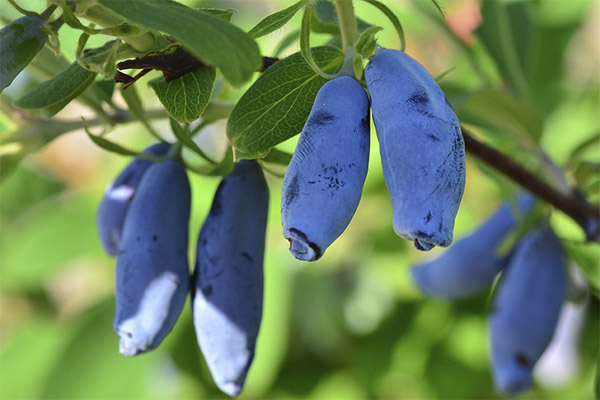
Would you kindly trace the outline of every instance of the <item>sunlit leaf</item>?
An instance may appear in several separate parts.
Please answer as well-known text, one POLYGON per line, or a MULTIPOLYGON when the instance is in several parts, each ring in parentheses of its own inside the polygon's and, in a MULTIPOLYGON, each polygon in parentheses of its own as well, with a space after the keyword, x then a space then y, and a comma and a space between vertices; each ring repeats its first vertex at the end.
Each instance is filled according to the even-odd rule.
MULTIPOLYGON (((228 121, 227 133, 230 140, 237 149, 251 156, 259 156, 264 154, 272 147, 299 133, 307 119, 318 91, 326 80, 315 73, 305 62, 300 53, 295 53, 273 65, 249 88, 236 105, 228 121)), ((344 54, 338 49, 331 47, 318 47, 313 49, 313 57, 325 72, 333 73, 340 69, 344 60, 344 54)))

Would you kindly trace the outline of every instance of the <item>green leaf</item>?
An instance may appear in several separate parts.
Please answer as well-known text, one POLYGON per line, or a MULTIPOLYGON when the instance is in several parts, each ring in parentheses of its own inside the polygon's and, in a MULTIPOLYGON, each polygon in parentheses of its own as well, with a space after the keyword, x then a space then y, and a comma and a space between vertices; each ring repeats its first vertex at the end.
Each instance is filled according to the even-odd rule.
POLYGON ((160 136, 154 129, 149 122, 144 108, 134 84, 126 89, 120 91, 122 97, 125 101, 128 107, 131 112, 147 129, 152 135, 160 140, 162 140, 160 136))
POLYGON ((527 71, 532 46, 532 22, 528 10, 528 4, 521 2, 484 1, 481 10, 483 22, 477 30, 479 36, 492 57, 496 62, 502 76, 509 86, 519 95, 526 96, 529 90, 525 72, 527 71))
POLYGON ((32 60, 44 45, 48 36, 41 28, 44 23, 43 19, 33 16, 25 16, 11 22, 0 30, 0 92, 10 85, 14 79, 32 60))
POLYGON ((369 57, 374 51, 376 47, 377 41, 375 38, 375 34, 384 28, 378 26, 374 26, 367 29, 361 33, 355 45, 356 52, 364 57, 369 57))
MULTIPOLYGON (((79 95, 94 82, 96 74, 82 67, 78 62, 74 62, 65 70, 53 78, 40 84, 14 103, 15 106, 21 109, 30 111, 34 114, 40 114, 47 117, 51 117, 63 108, 72 100, 79 95)), ((108 42, 101 47, 89 51, 83 58, 84 62, 95 64, 101 64, 111 55, 118 40, 108 42)))
POLYGON ((15 171, 19 164, 26 154, 25 149, 20 144, 16 143, 10 143, 6 144, 0 145, 0 181, 2 181, 12 174, 15 171))
POLYGON ((129 20, 166 33, 172 36, 196 56, 206 63, 218 67, 226 78, 231 84, 238 86, 250 79, 253 73, 262 66, 262 58, 257 45, 252 37, 233 25, 207 12, 193 9, 169 0, 156 1, 134 0, 125 1, 117 0, 99 0, 100 4, 129 20))
POLYGON ((543 130, 544 122, 543 118, 535 108, 511 95, 498 89, 492 88, 488 88, 477 92, 472 95, 457 109, 460 121, 467 122, 476 125, 481 125, 492 128, 498 131, 511 134, 514 138, 522 140, 524 136, 532 139, 537 142, 541 137, 543 130))
MULTIPOLYGON (((271 66, 245 93, 235 107, 228 121, 227 134, 232 144, 238 149, 249 154, 259 156, 264 154, 272 147, 298 134, 302 129, 310 112, 315 98, 319 90, 326 80, 315 73, 305 62, 300 53, 295 53, 271 66)), ((313 48, 313 57, 325 72, 337 72, 341 67, 344 60, 344 53, 337 48, 324 46, 313 48)))
POLYGON ((212 68, 200 68, 172 81, 166 82, 163 77, 150 81, 149 84, 152 88, 167 111, 172 117, 182 122, 192 122, 200 117, 209 102, 217 72, 212 68))
POLYGON ((578 243, 570 241, 564 241, 563 245, 568 255, 572 258, 575 263, 577 263, 585 275, 588 282, 597 292, 600 291, 600 264, 598 261, 600 258, 600 245, 596 243, 578 243))
POLYGON ((283 10, 277 12, 266 17, 247 33, 253 37, 257 38, 271 33, 285 25, 309 0, 301 0, 293 5, 283 10))
POLYGON ((210 14, 218 18, 222 19, 229 22, 232 16, 236 11, 235 9, 229 8, 225 9, 209 8, 201 8, 197 10, 199 10, 210 14))
POLYGON ((15 106, 21 109, 30 111, 35 114, 40 114, 47 117, 53 116, 94 82, 96 74, 81 67, 76 61, 64 71, 50 80, 43 82, 14 103, 15 106))
POLYGON ((216 164, 216 162, 206 155, 200 148, 192 139, 188 131, 181 126, 177 121, 171 118, 170 123, 171 128, 174 135, 178 140, 182 144, 196 153, 205 160, 212 164, 216 164))

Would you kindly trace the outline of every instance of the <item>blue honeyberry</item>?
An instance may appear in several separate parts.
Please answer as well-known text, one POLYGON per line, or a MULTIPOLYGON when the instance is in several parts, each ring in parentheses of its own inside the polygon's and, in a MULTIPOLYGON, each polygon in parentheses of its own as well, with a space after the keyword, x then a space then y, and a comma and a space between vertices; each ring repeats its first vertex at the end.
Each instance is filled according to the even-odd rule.
MULTIPOLYGON (((491 285, 494 279, 508 262, 509 255, 499 257, 496 252, 498 247, 510 229, 514 227, 516 219, 509 204, 505 203, 483 224, 476 230, 464 238, 451 245, 440 257, 423 265, 413 268, 412 275, 416 284, 425 295, 443 299, 456 299, 470 296, 491 285)), ((527 214, 535 204, 535 199, 527 194, 523 194, 518 197, 518 203, 521 214, 527 214)))
MULTIPOLYGON (((147 170, 153 162, 138 156, 131 162, 107 188, 97 211, 97 229, 102 244, 106 252, 110 255, 116 255, 121 241, 121 237, 125 216, 141 180, 147 170)), ((170 145, 165 143, 157 143, 144 150, 144 153, 151 155, 160 156, 166 155, 170 149, 170 145)))
POLYGON ((116 276, 116 314, 113 326, 120 337, 120 351, 123 355, 132 356, 155 348, 172 328, 180 313, 188 293, 190 285, 188 254, 188 227, 190 212, 191 192, 185 168, 178 162, 171 160, 152 164, 144 175, 127 213, 124 224, 122 242, 117 255, 116 276))
POLYGON ((369 135, 369 104, 366 92, 354 79, 345 76, 331 80, 324 84, 317 95, 310 114, 302 131, 294 154, 285 174, 283 183, 281 213, 284 237, 290 241, 290 251, 298 260, 313 261, 319 259, 331 243, 346 229, 358 206, 367 172, 370 142, 369 135))
POLYGON ((442 91, 426 69, 408 55, 398 50, 386 49, 375 55, 366 66, 365 77, 371 99, 374 121, 380 145, 380 151, 384 177, 392 202, 394 231, 401 237, 414 242, 416 249, 427 251, 436 246, 446 247, 452 242, 454 222, 465 186, 465 166, 464 143, 457 117, 442 91))
POLYGON ((236 165, 232 173, 223 179, 216 192, 210 212, 203 225, 198 239, 197 258, 192 287, 192 314, 198 342, 216 384, 222 391, 231 396, 237 396, 242 389, 255 353, 255 347, 262 316, 263 290, 263 262, 269 195, 267 185, 260 167, 255 161, 242 161, 236 165))
POLYGON ((514 394, 530 389, 531 384, 531 376, 533 368, 552 338, 566 293, 566 274, 560 242, 551 230, 544 228, 529 233, 520 241, 507 267, 500 283, 489 319, 492 359, 492 368, 495 385, 499 393, 514 394))

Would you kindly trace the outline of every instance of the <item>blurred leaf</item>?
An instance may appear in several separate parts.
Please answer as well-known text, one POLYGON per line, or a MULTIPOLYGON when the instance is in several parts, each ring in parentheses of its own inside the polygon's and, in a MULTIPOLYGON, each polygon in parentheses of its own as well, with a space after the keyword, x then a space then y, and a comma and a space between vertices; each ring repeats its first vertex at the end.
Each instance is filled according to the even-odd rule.
MULTIPOLYGON (((2 229, 11 235, 0 235, 0 286, 2 290, 23 290, 27 288, 39 288, 45 286, 46 279, 66 264, 83 255, 96 252, 99 256, 103 254, 95 227, 95 211, 100 199, 91 201, 77 197, 69 197, 69 206, 65 208, 65 198, 60 199, 55 196, 42 202, 36 207, 30 209, 26 216, 12 222, 3 220, 2 229)), ((11 179, 22 178, 14 182, 7 181, 12 184, 28 185, 27 177, 14 174, 11 179)))
POLYGON ((32 60, 44 45, 48 36, 41 28, 44 23, 44 19, 34 16, 24 16, 12 22, 0 30, 0 92, 10 85, 14 79, 32 60))
MULTIPOLYGON (((25 167, 17 170, 10 180, 4 181, 0 187, 2 195, 2 200, 0 203, 0 213, 3 222, 8 222, 31 209, 37 204, 42 202, 47 198, 59 193, 64 189, 63 185, 46 174, 41 173, 33 169, 25 167), (27 181, 27 184, 22 184, 27 181)), ((4 177, 3 165, 0 169, 4 177)))
POLYGON ((589 150, 597 152, 600 148, 600 132, 597 132, 590 137, 582 142, 573 149, 569 155, 568 159, 570 164, 572 165, 581 159, 582 156, 589 150))
POLYGON ((26 154, 23 146, 16 143, 12 143, 7 145, 0 145, 0 182, 2 182, 16 170, 19 164, 26 154), (12 147, 12 150, 6 148, 8 147, 12 147))
POLYGON ((600 244, 596 243, 578 243, 571 241, 565 241, 562 243, 566 252, 581 269, 583 272, 589 284, 594 288, 596 292, 600 292, 600 244))
POLYGON ((251 37, 235 26, 209 13, 189 8, 179 3, 172 1, 149 2, 142 0, 116 1, 111 0, 99 0, 100 4, 129 20, 166 33, 172 36, 195 55, 208 64, 218 67, 229 82, 235 86, 239 86, 250 78, 254 72, 262 66, 262 59, 257 45, 251 37))
MULTIPOLYGON (((300 53, 296 53, 275 64, 262 74, 259 78, 244 94, 235 107, 228 121, 227 132, 229 139, 237 149, 249 154, 253 158, 263 155, 272 147, 299 133, 307 119, 318 91, 326 80, 315 73, 305 62, 300 53)), ((313 57, 325 72, 334 73, 340 69, 344 60, 344 54, 339 49, 324 46, 313 48, 313 57)))
POLYGON ((266 17, 247 33, 253 37, 257 38, 271 33, 285 25, 309 0, 301 0, 286 9, 277 12, 266 17))
POLYGON ((79 399, 84 398, 148 398, 155 389, 147 383, 159 378, 156 373, 152 373, 152 368, 156 369, 160 360, 156 352, 151 356, 146 355, 134 358, 120 356, 118 337, 112 330, 112 320, 114 316, 114 300, 103 302, 86 312, 85 318, 77 323, 61 352, 42 384, 41 398, 79 399))
POLYGON ((482 5, 481 12, 483 20, 477 31, 484 44, 496 62, 503 78, 516 93, 521 96, 526 96, 529 91, 525 73, 527 69, 532 47, 533 28, 527 3, 522 1, 509 2, 505 1, 484 1, 482 5))
POLYGON ((498 89, 492 88, 488 88, 476 92, 467 98, 457 109, 457 113, 461 121, 475 125, 484 126, 493 129, 502 133, 510 134, 510 138, 517 143, 521 142, 525 137, 529 137, 535 141, 539 141, 543 131, 544 123, 543 117, 538 113, 536 109, 513 96, 498 89))
POLYGON ((355 47, 357 52, 364 57, 369 57, 374 51, 376 47, 377 42, 375 38, 375 34, 384 28, 378 26, 374 26, 361 33, 356 43, 355 47))
POLYGON ((168 82, 163 77, 150 81, 149 84, 152 88, 167 111, 172 117, 181 122, 191 122, 199 118, 206 107, 209 103, 216 75, 214 68, 200 68, 192 72, 188 73, 181 77, 168 82))
POLYGON ((0 354, 4 366, 10 365, 10 368, 4 367, 0 369, 0 399, 28 399, 39 398, 39 384, 52 369, 54 361, 68 339, 61 328, 46 319, 37 315, 32 318, 28 318, 25 324, 19 327, 16 332, 12 332, 8 335, 3 334, 2 347, 0 354))

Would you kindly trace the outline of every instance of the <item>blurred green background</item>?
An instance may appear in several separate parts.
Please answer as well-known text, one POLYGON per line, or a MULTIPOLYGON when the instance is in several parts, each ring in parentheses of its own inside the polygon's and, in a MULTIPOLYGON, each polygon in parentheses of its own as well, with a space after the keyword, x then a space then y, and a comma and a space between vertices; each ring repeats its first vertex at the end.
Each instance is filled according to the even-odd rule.
MULTIPOLYGON (((350 226, 317 263, 302 263, 293 259, 283 238, 279 213, 282 178, 267 174, 271 197, 265 261, 265 303, 257 353, 241 398, 305 398, 338 399, 366 398, 447 399, 496 399, 489 370, 487 319, 491 291, 454 304, 423 298, 410 280, 410 267, 442 253, 441 249, 422 254, 392 232, 390 200, 383 181, 376 137, 372 135, 370 167, 361 204, 350 226)), ((103 253, 95 231, 95 212, 106 186, 130 160, 95 147, 82 130, 62 136, 24 160, 16 172, 0 184, 0 397, 4 399, 52 398, 61 399, 165 399, 226 398, 213 383, 196 343, 188 303, 175 327, 158 349, 130 359, 118 353, 118 336, 111 330, 114 313, 114 260, 103 253)), ((532 44, 524 50, 535 55, 526 77, 531 91, 529 99, 545 120, 541 144, 557 163, 568 168, 574 148, 599 132, 599 72, 600 3, 592 0, 529 1, 530 21, 532 44)), ((460 114, 467 94, 485 87, 503 88, 498 67, 472 32, 481 22, 480 3, 469 0, 443 1, 448 25, 441 24, 430 1, 386 1, 404 23, 408 53, 421 62, 434 77, 449 71, 441 83, 460 114)), ((572 343, 536 373, 535 389, 521 398, 542 399, 592 399, 598 373, 599 309, 597 295, 589 295, 586 301, 569 307, 579 317, 570 320, 572 343)), ((511 184, 471 158, 467 158, 467 185, 454 232, 457 239, 471 231, 495 209, 511 184)), ((265 16, 289 5, 291 1, 246 0, 202 2, 189 0, 187 5, 237 8, 232 22, 247 31, 265 16)), ((190 261, 194 260, 195 241, 219 180, 192 174, 193 206, 190 228, 190 261)), ((356 13, 362 20, 385 27, 378 35, 381 46, 398 48, 397 36, 390 24, 377 9, 357 0, 356 13)), ((152 141, 140 123, 115 127, 109 137, 131 148, 142 149, 152 141)), ((498 147, 527 163, 529 159, 517 137, 484 129, 480 132, 498 147)), ((201 144, 218 156, 225 144, 225 124, 215 124, 201 135, 201 144)), ((557 211, 552 222, 560 237, 577 244, 583 238, 577 227, 557 211)), ((285 28, 258 40, 263 55, 269 55, 286 34, 299 27, 299 14, 285 28)), ((60 30, 61 50, 72 61, 79 33, 66 26, 60 30)), ((4 93, 3 102, 15 98, 37 82, 33 75, 24 75, 4 93)), ((147 108, 161 106, 146 82, 157 76, 156 71, 136 84, 147 108)), ((56 118, 94 117, 91 111, 78 104, 70 104, 56 118)), ((5 1, 0 4, 0 15, 10 21, 18 16, 5 1)), ((46 5, 42 0, 20 0, 23 7, 40 11, 46 5)), ((152 123, 167 138, 172 139, 166 120, 152 123)), ((586 247, 592 264, 598 262, 598 245, 586 247)), ((312 45, 324 44, 330 36, 317 34, 311 37, 312 45)), ((598 146, 586 152, 586 158, 598 162, 598 146)), ((238 98, 242 90, 227 89, 224 97, 238 98)), ((587 194, 597 201, 598 188, 592 184, 587 194)), ((280 147, 293 152, 296 137, 280 147)), ((13 127, 4 116, 1 129, 6 133, 13 127)), ((91 38, 89 46, 102 43, 104 38, 91 38)), ((294 53, 299 48, 292 46, 283 55, 294 53)), ((114 99, 123 105, 118 93, 114 99)))

